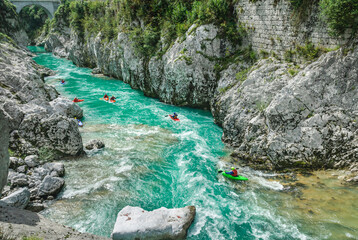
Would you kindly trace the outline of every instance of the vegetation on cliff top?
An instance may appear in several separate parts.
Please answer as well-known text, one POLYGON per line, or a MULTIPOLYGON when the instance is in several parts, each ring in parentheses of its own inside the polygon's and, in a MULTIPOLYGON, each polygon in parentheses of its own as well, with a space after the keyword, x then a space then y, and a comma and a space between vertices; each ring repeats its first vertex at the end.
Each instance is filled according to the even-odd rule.
POLYGON ((127 32, 133 41, 137 52, 145 56, 154 56, 156 53, 165 52, 167 49, 159 49, 163 46, 169 47, 176 38, 184 35, 187 30, 194 24, 200 25, 210 23, 220 26, 223 36, 236 43, 240 43, 242 36, 245 32, 242 28, 237 26, 237 21, 234 8, 234 0, 188 0, 184 1, 152 0, 145 1, 135 0, 131 1, 127 0, 85 1, 73 0, 75 1, 64 1, 54 18, 53 22, 46 25, 53 25, 65 18, 82 39, 86 34, 96 34, 101 32, 104 41, 108 41, 116 37, 119 31, 123 32, 127 32))

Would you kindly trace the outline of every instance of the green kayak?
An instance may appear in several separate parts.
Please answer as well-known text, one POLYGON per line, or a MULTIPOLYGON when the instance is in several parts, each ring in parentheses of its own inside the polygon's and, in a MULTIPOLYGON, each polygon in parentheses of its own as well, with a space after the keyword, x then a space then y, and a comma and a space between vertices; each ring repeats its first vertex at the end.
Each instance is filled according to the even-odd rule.
POLYGON ((238 180, 244 181, 248 180, 247 178, 239 175, 236 177, 232 177, 234 176, 225 173, 225 171, 223 171, 222 174, 223 176, 229 178, 229 179, 238 180))

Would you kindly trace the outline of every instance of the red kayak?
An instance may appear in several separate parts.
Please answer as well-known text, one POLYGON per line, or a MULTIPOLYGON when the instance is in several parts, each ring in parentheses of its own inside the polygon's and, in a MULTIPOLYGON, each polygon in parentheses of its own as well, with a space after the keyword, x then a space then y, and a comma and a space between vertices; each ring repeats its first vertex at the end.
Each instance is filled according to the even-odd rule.
POLYGON ((108 101, 110 99, 108 98, 104 98, 105 101, 108 101))
POLYGON ((171 119, 173 119, 175 121, 180 121, 180 119, 176 118, 176 119, 172 117, 174 116, 170 115, 169 115, 171 119))
POLYGON ((80 99, 76 100, 74 98, 73 102, 80 102, 84 101, 84 99, 80 99))
POLYGON ((110 102, 115 103, 117 101, 115 100, 110 100, 110 102))

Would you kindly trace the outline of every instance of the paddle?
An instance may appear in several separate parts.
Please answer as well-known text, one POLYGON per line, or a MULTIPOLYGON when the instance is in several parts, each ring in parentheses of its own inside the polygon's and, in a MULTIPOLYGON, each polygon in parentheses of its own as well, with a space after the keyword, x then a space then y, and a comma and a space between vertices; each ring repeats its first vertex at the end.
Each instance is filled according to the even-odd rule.
MULTIPOLYGON (((220 173, 224 172, 221 168, 220 170, 219 168, 218 173, 220 173)), ((238 169, 240 168, 235 168, 238 169)))
POLYGON ((99 100, 103 100, 103 98, 99 98, 99 100))

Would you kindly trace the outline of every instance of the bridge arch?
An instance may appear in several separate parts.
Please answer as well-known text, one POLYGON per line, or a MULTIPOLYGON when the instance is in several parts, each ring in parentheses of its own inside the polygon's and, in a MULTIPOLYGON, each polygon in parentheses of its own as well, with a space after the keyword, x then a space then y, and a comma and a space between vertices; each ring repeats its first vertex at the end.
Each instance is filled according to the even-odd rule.
POLYGON ((41 6, 45 11, 48 14, 49 18, 53 18, 55 12, 59 6, 60 5, 60 1, 58 0, 29 0, 31 1, 25 0, 11 0, 11 1, 16 7, 16 9, 17 13, 21 13, 20 12, 23 8, 27 6, 34 5, 41 6))

